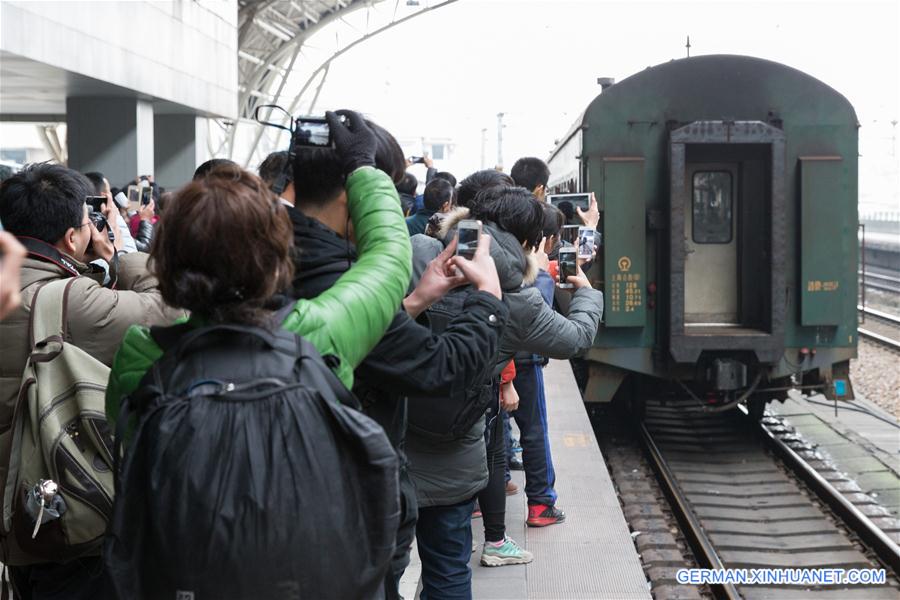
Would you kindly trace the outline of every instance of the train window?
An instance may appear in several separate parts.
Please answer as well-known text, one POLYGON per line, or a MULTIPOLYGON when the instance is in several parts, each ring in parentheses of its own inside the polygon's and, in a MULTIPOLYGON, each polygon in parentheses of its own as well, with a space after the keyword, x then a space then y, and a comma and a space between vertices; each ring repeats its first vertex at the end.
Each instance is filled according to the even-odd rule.
POLYGON ((724 171, 698 171, 693 174, 692 236, 695 243, 708 244, 726 244, 731 242, 733 229, 732 176, 730 172, 724 171))

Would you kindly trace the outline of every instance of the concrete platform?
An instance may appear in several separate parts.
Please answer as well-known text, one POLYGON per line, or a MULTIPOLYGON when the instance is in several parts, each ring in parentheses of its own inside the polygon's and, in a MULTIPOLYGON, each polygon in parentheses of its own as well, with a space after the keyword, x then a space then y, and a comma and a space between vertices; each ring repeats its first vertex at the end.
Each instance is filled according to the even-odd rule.
POLYGON ((863 491, 873 496, 896 517, 900 517, 900 432, 893 417, 871 402, 859 397, 854 401, 837 401, 837 414, 834 403, 820 395, 814 396, 809 400, 797 393, 792 392, 785 404, 773 403, 768 406, 770 411, 787 419, 807 441, 817 446, 817 450, 839 469, 857 482, 863 491))
MULTIPOLYGON (((649 587, 601 453, 567 361, 551 361, 544 371, 553 462, 557 476, 558 505, 567 515, 566 523, 542 528, 527 528, 524 523, 527 514, 523 471, 512 471, 512 479, 521 488, 518 494, 507 498, 506 533, 536 557, 531 564, 487 568, 480 565, 479 560, 484 537, 482 520, 473 519, 473 537, 479 544, 470 564, 473 572, 473 598, 510 600, 531 599, 651 600, 649 587)), ((410 564, 401 580, 400 593, 406 599, 417 598, 421 566, 414 543, 410 564)))
MULTIPOLYGON (((527 528, 524 523, 527 512, 523 472, 513 470, 513 480, 520 488, 519 494, 507 498, 506 526, 508 535, 536 556, 531 564, 488 568, 479 565, 480 547, 472 555, 473 597, 479 599, 650 599, 649 587, 602 456, 567 361, 553 361, 544 369, 552 457, 557 476, 558 505, 566 514, 566 523, 542 528, 527 528)), ((484 540, 482 520, 476 518, 473 522, 473 536, 480 542, 484 540)))

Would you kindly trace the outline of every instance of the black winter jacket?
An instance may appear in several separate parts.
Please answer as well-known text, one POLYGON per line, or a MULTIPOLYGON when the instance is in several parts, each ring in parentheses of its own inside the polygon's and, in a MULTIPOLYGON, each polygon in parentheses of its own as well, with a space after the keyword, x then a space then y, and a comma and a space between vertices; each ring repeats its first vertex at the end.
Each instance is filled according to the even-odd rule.
MULTIPOLYGON (((468 387, 498 350, 499 340, 508 317, 508 309, 504 303, 487 293, 475 292, 468 299, 465 312, 452 320, 442 335, 433 335, 429 329, 413 320, 401 307, 383 338, 356 370, 354 392, 362 403, 365 413, 383 426, 393 445, 402 450, 405 435, 407 395, 429 396, 438 401, 460 385, 468 387)), ((328 288, 348 269, 357 256, 354 246, 325 226, 296 209, 288 208, 294 230, 296 271, 293 283, 293 295, 298 298, 312 298, 328 288)))
POLYGON ((137 235, 133 237, 137 250, 141 252, 149 253, 154 231, 154 225, 150 221, 142 220, 138 223, 137 235))

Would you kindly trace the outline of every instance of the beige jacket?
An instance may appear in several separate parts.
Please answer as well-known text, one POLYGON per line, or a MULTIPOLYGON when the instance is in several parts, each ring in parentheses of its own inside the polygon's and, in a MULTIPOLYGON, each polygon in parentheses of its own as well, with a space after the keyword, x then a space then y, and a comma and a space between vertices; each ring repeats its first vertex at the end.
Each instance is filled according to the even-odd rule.
MULTIPOLYGON (((90 273, 89 266, 73 260, 79 273, 83 273, 72 286, 67 301, 66 339, 110 367, 128 327, 135 324, 148 326, 169 324, 185 313, 165 306, 157 289, 157 281, 145 269, 148 255, 144 253, 129 253, 121 256, 118 268, 118 278, 115 290, 104 288, 90 273)), ((5 482, 9 457, 10 428, 23 370, 30 350, 28 336, 30 307, 36 291, 45 283, 70 276, 69 272, 58 265, 28 256, 24 262, 21 274, 22 305, 0 323, 0 482, 5 482)), ((9 540, 4 540, 3 549, 11 565, 33 562, 18 553, 9 540)))

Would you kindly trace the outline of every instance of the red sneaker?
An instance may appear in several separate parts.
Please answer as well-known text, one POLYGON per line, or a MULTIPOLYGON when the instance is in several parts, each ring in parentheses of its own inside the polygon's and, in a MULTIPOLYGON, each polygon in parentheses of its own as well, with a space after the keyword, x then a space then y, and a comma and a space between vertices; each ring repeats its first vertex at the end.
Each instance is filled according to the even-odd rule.
POLYGON ((565 521, 565 513, 554 506, 538 504, 528 506, 529 513, 526 522, 527 525, 533 527, 541 527, 561 523, 565 521))

